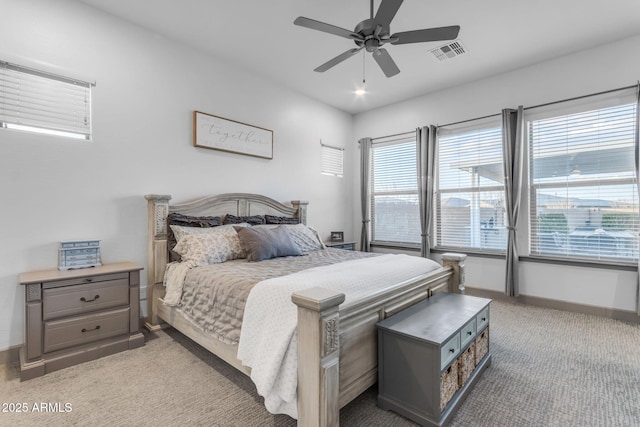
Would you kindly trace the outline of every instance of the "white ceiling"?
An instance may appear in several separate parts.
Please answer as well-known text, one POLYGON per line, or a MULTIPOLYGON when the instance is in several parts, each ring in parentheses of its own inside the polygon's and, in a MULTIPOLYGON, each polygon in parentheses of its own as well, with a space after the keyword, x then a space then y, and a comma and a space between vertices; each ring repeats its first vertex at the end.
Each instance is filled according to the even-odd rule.
MULTIPOLYGON (((329 34, 292 25, 296 17, 303 16, 351 30, 370 15, 370 0, 79 0, 85 3, 216 56, 325 103, 350 113, 357 113, 456 85, 527 66, 536 63, 640 34, 640 0, 405 0, 391 24, 391 33, 441 26, 461 25, 459 39, 467 50, 466 54, 441 63, 428 50, 441 46, 441 42, 385 46, 401 70, 400 74, 387 79, 368 52, 364 58, 367 95, 358 97, 352 92, 363 83, 363 53, 359 54, 323 73, 316 73, 313 69, 355 45, 353 41, 329 34)), ((373 8, 378 9, 381 0, 375 0, 373 8)))

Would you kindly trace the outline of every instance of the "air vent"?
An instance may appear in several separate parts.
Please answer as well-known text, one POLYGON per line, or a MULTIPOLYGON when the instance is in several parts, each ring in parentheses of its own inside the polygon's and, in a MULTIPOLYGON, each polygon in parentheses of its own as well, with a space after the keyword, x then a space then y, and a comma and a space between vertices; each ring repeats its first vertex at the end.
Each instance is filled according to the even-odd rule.
POLYGON ((430 52, 440 61, 448 60, 466 53, 466 50, 462 44, 460 40, 456 40, 447 44, 431 50, 430 52))

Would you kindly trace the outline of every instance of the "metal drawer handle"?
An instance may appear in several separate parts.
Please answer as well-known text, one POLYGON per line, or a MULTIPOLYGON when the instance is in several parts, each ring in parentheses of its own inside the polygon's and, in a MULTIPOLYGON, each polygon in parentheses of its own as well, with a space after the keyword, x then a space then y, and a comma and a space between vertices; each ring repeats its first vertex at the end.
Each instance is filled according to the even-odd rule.
POLYGON ((84 328, 80 331, 84 333, 85 332, 98 330, 100 329, 100 325, 97 325, 95 328, 91 329, 87 330, 89 329, 84 328))
POLYGON ((454 350, 453 348, 449 350, 451 353, 455 353, 455 348, 454 350))
POLYGON ((92 302, 98 299, 99 297, 99 295, 95 295, 94 299, 88 300, 84 297, 82 297, 81 296, 80 301, 85 302, 92 302))
POLYGON ((91 278, 85 278, 85 281, 87 282, 91 282, 94 280, 91 278))
POLYGON ((472 331, 468 331, 467 334, 467 335, 471 336, 472 335, 472 331))
POLYGON ((487 320, 486 317, 484 317, 480 319, 483 321, 483 322, 487 320))

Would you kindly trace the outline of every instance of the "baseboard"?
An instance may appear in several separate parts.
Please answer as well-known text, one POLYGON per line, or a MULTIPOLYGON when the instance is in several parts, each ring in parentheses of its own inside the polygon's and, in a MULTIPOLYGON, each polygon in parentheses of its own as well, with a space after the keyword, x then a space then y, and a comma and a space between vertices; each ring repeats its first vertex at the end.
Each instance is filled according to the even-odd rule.
POLYGON ((9 349, 0 351, 0 365, 15 364, 19 363, 20 355, 19 357, 20 346, 16 346, 9 349))
POLYGON ((601 307, 563 301, 539 297, 523 295, 522 294, 517 297, 510 297, 499 291, 470 287, 465 285, 465 293, 469 295, 514 302, 528 305, 593 315, 619 320, 633 322, 640 322, 640 318, 635 311, 631 311, 601 307))

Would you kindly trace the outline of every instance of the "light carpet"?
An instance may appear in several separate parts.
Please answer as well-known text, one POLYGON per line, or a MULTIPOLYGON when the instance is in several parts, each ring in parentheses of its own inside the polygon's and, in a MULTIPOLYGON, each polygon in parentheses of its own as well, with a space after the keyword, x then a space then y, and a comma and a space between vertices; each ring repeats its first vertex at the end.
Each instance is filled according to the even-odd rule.
MULTIPOLYGON (((450 423, 452 427, 539 426, 640 426, 640 325, 594 316, 495 301, 491 304, 490 347, 493 356, 492 364, 483 374, 450 423)), ((173 329, 148 336, 144 347, 102 358, 20 383, 16 366, 0 369, 0 426, 295 426, 295 421, 286 416, 273 416, 265 410, 251 380, 173 329), (27 412, 14 412, 18 406, 27 412)), ((342 426, 415 426, 412 422, 392 412, 379 409, 376 405, 376 387, 372 387, 341 411, 340 420, 342 426)))

